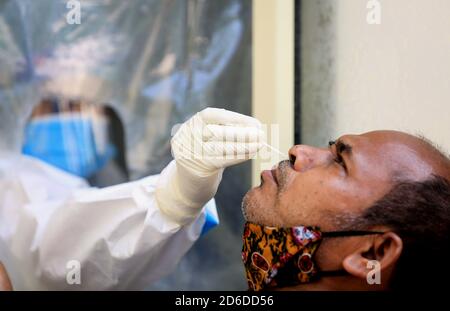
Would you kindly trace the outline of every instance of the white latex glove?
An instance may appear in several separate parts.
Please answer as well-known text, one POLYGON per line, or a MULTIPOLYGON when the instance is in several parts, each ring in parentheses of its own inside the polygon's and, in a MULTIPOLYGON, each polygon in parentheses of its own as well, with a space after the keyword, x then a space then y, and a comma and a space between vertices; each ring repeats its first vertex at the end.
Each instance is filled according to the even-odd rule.
POLYGON ((214 108, 206 108, 195 115, 182 125, 171 140, 172 152, 175 159, 164 170, 161 174, 161 181, 158 186, 155 193, 160 209, 169 217, 180 224, 184 224, 194 219, 200 213, 202 208, 215 194, 222 177, 224 168, 243 162, 253 157, 262 146, 264 136, 261 124, 257 119, 227 110, 214 108))

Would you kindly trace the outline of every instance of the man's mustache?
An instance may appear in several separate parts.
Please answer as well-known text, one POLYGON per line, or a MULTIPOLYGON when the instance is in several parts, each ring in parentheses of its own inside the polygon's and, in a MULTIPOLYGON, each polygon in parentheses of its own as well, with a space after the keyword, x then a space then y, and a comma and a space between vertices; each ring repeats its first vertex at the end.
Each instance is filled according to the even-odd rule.
POLYGON ((278 191, 281 192, 284 190, 287 183, 287 181, 289 174, 289 170, 292 170, 292 166, 290 161, 288 160, 283 160, 278 163, 277 173, 278 187, 278 191))

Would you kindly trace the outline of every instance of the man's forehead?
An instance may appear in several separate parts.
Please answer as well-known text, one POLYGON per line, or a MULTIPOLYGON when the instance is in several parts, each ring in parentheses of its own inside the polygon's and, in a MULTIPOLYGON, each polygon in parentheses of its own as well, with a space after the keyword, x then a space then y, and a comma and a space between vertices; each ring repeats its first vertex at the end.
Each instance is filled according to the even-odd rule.
POLYGON ((394 170, 399 170, 408 171, 418 178, 422 178, 428 176, 434 171, 433 166, 432 155, 435 151, 434 148, 419 138, 406 133, 395 131, 374 131, 356 135, 344 135, 339 138, 341 141, 352 146, 352 151, 354 155, 377 161, 377 165, 381 165, 394 170))
MULTIPOLYGON (((395 131, 383 130, 385 131, 373 131, 360 134, 346 134, 339 137, 338 141, 348 144, 353 147, 358 147, 362 149, 358 151, 364 152, 364 148, 385 148, 406 147, 417 153, 430 152, 433 148, 418 137, 406 133, 395 131)), ((382 151, 385 153, 386 149, 382 151)))
POLYGON ((419 143, 420 139, 412 135, 405 133, 397 131, 383 130, 378 131, 372 131, 360 134, 347 134, 343 135, 338 139, 346 142, 361 143, 374 143, 378 144, 393 143, 400 143, 404 144, 406 143, 410 144, 419 143))

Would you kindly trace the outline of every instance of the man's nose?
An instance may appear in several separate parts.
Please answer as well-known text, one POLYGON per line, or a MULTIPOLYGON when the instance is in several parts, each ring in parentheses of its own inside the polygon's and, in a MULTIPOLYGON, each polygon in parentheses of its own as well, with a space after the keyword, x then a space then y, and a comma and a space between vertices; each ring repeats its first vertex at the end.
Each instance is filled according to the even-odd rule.
POLYGON ((310 169, 314 167, 328 163, 333 156, 329 149, 322 148, 318 148, 306 145, 296 145, 291 147, 289 151, 289 159, 295 170, 302 172, 310 169))

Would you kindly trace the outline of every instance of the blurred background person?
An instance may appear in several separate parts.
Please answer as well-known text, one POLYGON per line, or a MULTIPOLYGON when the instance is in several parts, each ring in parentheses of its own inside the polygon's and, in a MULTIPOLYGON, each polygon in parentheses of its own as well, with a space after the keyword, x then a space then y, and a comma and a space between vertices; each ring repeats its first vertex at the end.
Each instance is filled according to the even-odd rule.
POLYGON ((90 184, 101 187, 128 181, 128 172, 125 160, 123 126, 114 110, 106 106, 92 105, 84 102, 76 101, 59 102, 57 98, 43 100, 35 107, 25 128, 24 137, 24 143, 22 147, 22 153, 42 160, 67 172, 88 180, 90 184))
MULTIPOLYGON (((218 223, 214 201, 210 201, 217 191, 225 167, 244 162, 255 155, 261 143, 261 124, 256 119, 222 109, 208 108, 194 115, 177 130, 171 142, 175 159, 159 174, 105 188, 90 187, 84 179, 109 166, 117 149, 108 138, 108 127, 104 124, 95 136, 96 118, 106 118, 105 110, 72 103, 68 108, 55 110, 53 104, 44 101, 36 108, 26 129, 23 151, 26 155, 17 155, 5 152, 0 154, 1 196, 0 207, 1 259, 7 264, 15 289, 88 289, 92 290, 111 289, 141 289, 174 270, 179 261, 201 234, 218 223), (246 138, 235 142, 236 137, 246 138)), ((121 169, 115 167, 113 175, 119 175, 121 169)))
POLYGON ((12 290, 12 286, 7 273, 2 263, 0 261, 0 291, 10 291, 12 290))

